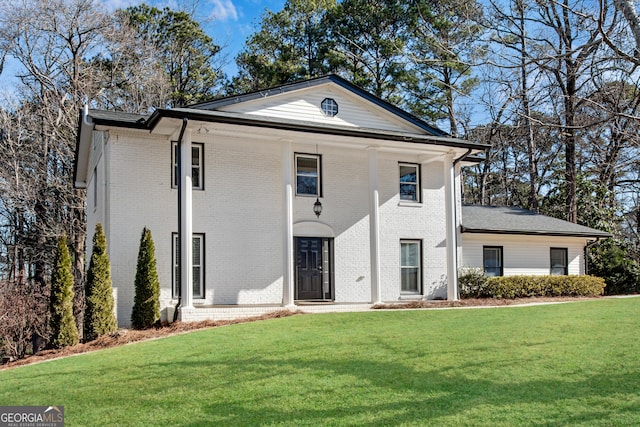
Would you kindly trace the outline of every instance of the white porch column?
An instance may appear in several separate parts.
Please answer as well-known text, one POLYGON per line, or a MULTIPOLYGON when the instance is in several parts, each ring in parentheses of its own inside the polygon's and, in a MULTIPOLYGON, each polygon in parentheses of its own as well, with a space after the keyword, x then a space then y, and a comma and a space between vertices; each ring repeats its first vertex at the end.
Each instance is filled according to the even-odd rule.
POLYGON ((379 201, 378 178, 378 151, 377 147, 368 147, 369 161, 370 210, 369 214, 370 230, 370 251, 371 273, 371 299, 372 303, 381 303, 380 274, 380 243, 379 220, 379 201))
POLYGON ((288 307, 295 307, 294 302, 294 258, 293 215, 293 186, 292 182, 293 176, 292 153, 292 145, 291 141, 284 141, 282 147, 282 171, 283 193, 283 278, 283 306, 288 307))
POLYGON ((452 152, 445 155, 444 162, 445 206, 446 216, 446 247, 447 269, 447 299, 453 301, 458 300, 457 265, 457 242, 456 205, 455 166, 453 163, 453 157, 454 153, 452 152))
POLYGON ((189 309, 193 308, 193 286, 192 229, 192 214, 193 210, 192 205, 192 140, 191 129, 185 129, 181 146, 181 219, 182 217, 180 247, 182 264, 181 265, 181 309, 189 309))

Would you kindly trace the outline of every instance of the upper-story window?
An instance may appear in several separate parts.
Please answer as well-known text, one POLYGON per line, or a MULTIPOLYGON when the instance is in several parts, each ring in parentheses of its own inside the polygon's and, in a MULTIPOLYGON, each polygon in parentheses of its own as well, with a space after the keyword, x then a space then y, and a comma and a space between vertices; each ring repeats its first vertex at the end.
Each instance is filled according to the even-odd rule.
POLYGON ((295 154, 296 182, 296 195, 306 195, 319 197, 322 195, 321 190, 321 159, 320 155, 306 154, 295 154))
POLYGON ((420 168, 418 164, 403 163, 399 163, 400 189, 400 200, 416 202, 420 202, 420 168))
POLYGON ((337 115, 338 113, 338 105, 334 99, 330 98, 325 98, 321 103, 321 108, 324 115, 328 117, 333 117, 337 115))
MULTIPOLYGON (((203 158, 204 144, 197 143, 193 143, 191 150, 191 158, 192 188, 200 190, 204 189, 204 173, 203 158)), ((177 188, 178 184, 178 165, 177 161, 178 157, 178 146, 176 142, 172 142, 172 187, 177 188)))

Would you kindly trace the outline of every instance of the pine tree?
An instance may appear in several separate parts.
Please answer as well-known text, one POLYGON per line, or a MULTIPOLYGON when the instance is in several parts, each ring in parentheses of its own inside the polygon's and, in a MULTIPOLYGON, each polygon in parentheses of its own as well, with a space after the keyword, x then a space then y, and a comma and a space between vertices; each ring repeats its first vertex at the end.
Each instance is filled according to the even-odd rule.
POLYGON ((87 274, 87 279, 85 293, 86 302, 84 328, 85 328, 85 340, 89 341, 97 338, 100 336, 117 330, 117 324, 114 312, 114 303, 112 291, 112 286, 110 262, 106 249, 106 237, 104 233, 102 225, 97 223, 93 240, 93 249, 89 267, 87 274))
POLYGON ((74 294, 73 289, 74 281, 71 272, 71 261, 67 244, 66 235, 59 239, 56 253, 54 270, 52 274, 51 285, 50 310, 50 324, 51 328, 50 343, 55 348, 60 348, 77 344, 80 340, 73 313, 73 304, 74 294))
POLYGON ((145 329, 150 327, 157 323, 160 318, 159 303, 159 283, 156 266, 155 249, 152 237, 150 231, 145 227, 142 233, 136 271, 134 304, 131 317, 131 323, 133 328, 138 329, 145 329))

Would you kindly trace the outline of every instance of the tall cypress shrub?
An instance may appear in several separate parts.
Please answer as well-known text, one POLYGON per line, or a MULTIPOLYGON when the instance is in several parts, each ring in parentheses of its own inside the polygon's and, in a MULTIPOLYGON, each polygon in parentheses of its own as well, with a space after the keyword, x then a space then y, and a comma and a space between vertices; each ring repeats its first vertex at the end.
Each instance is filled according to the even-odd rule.
POLYGON ((145 329, 151 327, 160 320, 159 301, 160 289, 156 266, 155 249, 151 233, 145 226, 142 233, 138 256, 135 283, 135 293, 134 304, 131 317, 131 324, 134 329, 145 329))
POLYGON ((87 272, 85 295, 86 300, 84 324, 84 338, 88 341, 96 339, 100 336, 117 330, 117 324, 114 312, 114 303, 112 291, 112 284, 110 263, 108 255, 106 251, 106 237, 104 233, 102 225, 98 222, 93 239, 93 248, 89 268, 87 272))
POLYGON ((80 340, 73 313, 73 304, 74 294, 73 290, 74 280, 71 271, 71 261, 67 245, 66 235, 59 239, 55 259, 55 265, 52 274, 51 285, 50 308, 50 325, 51 329, 50 340, 50 344, 55 348, 60 348, 77 344, 80 340))

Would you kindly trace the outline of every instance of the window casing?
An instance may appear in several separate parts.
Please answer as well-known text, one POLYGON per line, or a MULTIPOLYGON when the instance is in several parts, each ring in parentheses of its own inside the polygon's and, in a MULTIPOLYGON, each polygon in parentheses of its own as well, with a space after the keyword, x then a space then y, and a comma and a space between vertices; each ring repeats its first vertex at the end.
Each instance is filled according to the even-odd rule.
MULTIPOLYGON (((193 268, 192 273, 193 277, 192 292, 192 297, 201 299, 205 297, 204 281, 205 275, 205 268, 204 264, 205 256, 205 234, 192 234, 192 260, 193 268)), ((172 292, 174 298, 180 295, 180 275, 178 261, 180 246, 177 233, 172 233, 172 240, 173 268, 173 279, 172 292)))
POLYGON ((499 246, 483 246, 483 262, 484 272, 486 276, 503 276, 503 247, 499 246))
POLYGON ((333 117, 337 115, 338 113, 338 105, 334 99, 330 98, 325 98, 321 103, 321 108, 324 115, 328 117, 333 117))
POLYGON ((400 240, 400 265, 401 287, 401 294, 421 294, 421 283, 422 273, 421 262, 422 258, 421 254, 422 250, 420 240, 400 240))
POLYGON ((568 253, 567 248, 550 248, 550 275, 568 275, 568 253))
POLYGON ((295 156, 296 189, 296 195, 321 197, 322 195, 321 156, 312 154, 297 154, 295 156))
POLYGON ((420 165, 408 163, 399 163, 399 192, 401 201, 416 202, 421 202, 420 193, 420 165))
MULTIPOLYGON (((204 190, 204 144, 198 143, 192 143, 191 153, 192 181, 192 188, 198 190, 204 190)), ((178 183, 178 165, 177 161, 178 157, 178 146, 177 142, 172 142, 172 187, 177 189, 178 183)))

